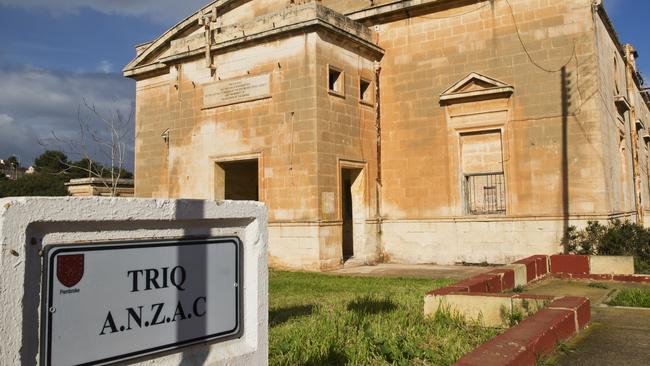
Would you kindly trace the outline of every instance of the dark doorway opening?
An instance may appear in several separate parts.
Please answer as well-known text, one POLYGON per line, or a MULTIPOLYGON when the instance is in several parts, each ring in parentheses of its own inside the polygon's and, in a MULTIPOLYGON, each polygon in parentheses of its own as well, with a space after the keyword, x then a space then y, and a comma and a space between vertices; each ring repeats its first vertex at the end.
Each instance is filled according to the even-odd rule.
POLYGON ((343 260, 346 261, 354 256, 354 221, 355 217, 354 212, 359 208, 355 207, 358 203, 356 197, 359 184, 358 178, 360 177, 361 169, 347 169, 343 168, 341 172, 341 207, 342 229, 342 250, 343 260))
POLYGON ((220 162, 216 163, 215 181, 216 192, 216 199, 259 201, 259 167, 257 158, 251 160, 247 160, 220 162))

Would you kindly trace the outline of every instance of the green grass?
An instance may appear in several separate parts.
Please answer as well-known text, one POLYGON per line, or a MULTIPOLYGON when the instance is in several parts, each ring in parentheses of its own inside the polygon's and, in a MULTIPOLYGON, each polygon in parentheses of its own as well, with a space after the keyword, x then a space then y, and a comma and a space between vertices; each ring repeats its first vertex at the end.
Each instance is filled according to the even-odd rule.
POLYGON ((497 334, 496 330, 481 327, 478 323, 466 322, 462 317, 446 313, 438 313, 435 318, 425 318, 423 314, 423 297, 426 292, 453 283, 446 280, 347 277, 316 274, 269 271, 270 302, 269 319, 269 364, 274 365, 381 365, 389 364, 404 365, 451 365, 463 355, 497 334))
POLYGON ((650 289, 623 289, 618 293, 614 299, 609 301, 607 304, 613 306, 638 307, 650 308, 650 289))

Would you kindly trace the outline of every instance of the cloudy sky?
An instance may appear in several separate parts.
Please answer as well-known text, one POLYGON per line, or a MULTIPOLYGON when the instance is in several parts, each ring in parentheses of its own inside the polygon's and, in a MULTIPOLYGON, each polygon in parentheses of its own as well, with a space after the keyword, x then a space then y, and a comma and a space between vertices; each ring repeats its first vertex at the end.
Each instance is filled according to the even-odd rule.
MULTIPOLYGON (((134 45, 153 39, 209 1, 205 0, 0 0, 0 159, 16 154, 23 165, 30 165, 43 150, 39 142, 47 139, 53 131, 60 136, 74 136, 78 130, 77 110, 84 98, 103 112, 119 109, 128 114, 133 107, 134 83, 121 76, 120 70, 134 55, 134 45)), ((640 52, 640 67, 650 76, 650 41, 643 30, 650 12, 650 0, 604 0, 623 41, 633 43, 640 52)), ((127 166, 132 167, 132 151, 127 166)))

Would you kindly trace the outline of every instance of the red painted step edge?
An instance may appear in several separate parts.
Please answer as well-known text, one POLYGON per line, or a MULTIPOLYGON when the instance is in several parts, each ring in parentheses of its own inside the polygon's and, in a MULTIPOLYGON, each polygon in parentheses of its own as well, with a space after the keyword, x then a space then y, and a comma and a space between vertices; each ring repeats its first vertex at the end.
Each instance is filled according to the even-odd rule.
MULTIPOLYGON (((559 305, 575 305, 579 308, 546 308, 542 309, 534 315, 524 320, 516 326, 480 346, 475 350, 461 358, 455 365, 460 366, 535 365, 536 359, 551 352, 558 342, 572 337, 579 330, 576 314, 581 313, 585 302, 572 298, 564 298, 562 302, 558 302, 559 305)), ((589 310, 588 299, 585 308, 589 310)))
POLYGON ((514 264, 522 264, 526 266, 527 279, 527 283, 528 282, 534 281, 537 277, 536 264, 536 259, 533 257, 528 257, 514 262, 514 264))
POLYGON ((548 256, 544 255, 535 255, 535 256, 530 257, 535 259, 536 267, 536 273, 537 277, 541 277, 545 275, 550 271, 548 269, 549 265, 548 260, 548 256))
POLYGON ((510 269, 496 269, 487 273, 489 274, 496 275, 500 277, 501 287, 502 291, 508 291, 514 289, 515 281, 515 275, 514 270, 510 269))
POLYGON ((582 297, 578 297, 567 296, 555 299, 552 303, 547 306, 548 309, 567 309, 572 310, 575 314, 575 320, 577 325, 577 329, 581 330, 585 328, 591 320, 590 301, 588 298, 582 297))
POLYGON ((590 274, 589 256, 581 255, 551 255, 550 258, 550 268, 552 273, 590 274))
POLYGON ((454 285, 456 286, 467 287, 470 293, 495 293, 502 292, 501 276, 496 274, 484 273, 462 281, 454 285))
POLYGON ((554 278, 571 280, 572 279, 583 280, 606 281, 631 282, 644 283, 650 283, 650 275, 622 275, 600 274, 582 274, 560 273, 553 273, 549 274, 554 278))

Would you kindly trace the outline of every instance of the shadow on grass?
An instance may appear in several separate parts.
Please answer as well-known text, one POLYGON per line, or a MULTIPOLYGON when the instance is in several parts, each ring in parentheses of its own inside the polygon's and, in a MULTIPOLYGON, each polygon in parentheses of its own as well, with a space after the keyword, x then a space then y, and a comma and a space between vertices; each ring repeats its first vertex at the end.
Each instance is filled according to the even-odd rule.
POLYGON ((310 304, 306 305, 298 305, 274 309, 269 311, 269 326, 271 327, 279 325, 284 323, 288 321, 293 318, 309 316, 313 313, 314 309, 314 305, 310 304))
POLYGON ((333 345, 330 345, 327 353, 323 355, 319 355, 311 358, 304 363, 305 366, 311 366, 334 365, 343 365, 347 363, 349 359, 347 355, 339 350, 335 349, 333 345))
POLYGON ((363 296, 365 297, 356 298, 350 302, 347 306, 347 310, 355 312, 360 315, 370 314, 387 313, 394 311, 397 307, 395 303, 388 299, 375 299, 370 296, 363 296))

